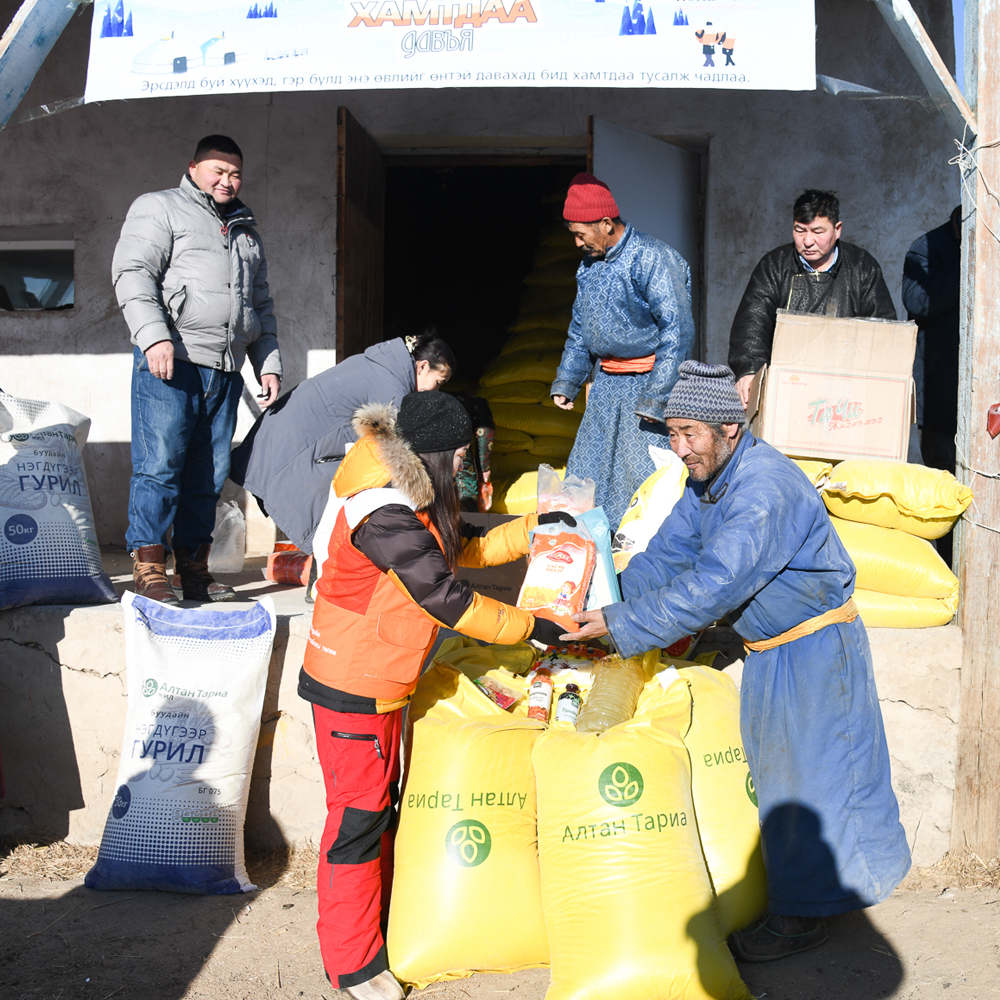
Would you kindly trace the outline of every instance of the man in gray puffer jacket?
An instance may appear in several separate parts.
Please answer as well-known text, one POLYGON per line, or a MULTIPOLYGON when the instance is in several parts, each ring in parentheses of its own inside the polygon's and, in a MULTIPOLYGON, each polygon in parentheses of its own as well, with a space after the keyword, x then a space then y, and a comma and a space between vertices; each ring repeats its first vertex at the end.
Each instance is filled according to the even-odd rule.
POLYGON ((132 385, 132 466, 127 544, 132 557, 136 593, 166 603, 178 603, 165 574, 166 534, 171 528, 175 565, 187 600, 226 600, 235 596, 232 589, 211 579, 207 566, 218 499, 229 470, 229 455, 243 383, 240 371, 248 355, 262 389, 259 402, 264 409, 276 400, 280 386, 281 366, 264 254, 252 212, 236 197, 242 184, 242 152, 231 138, 213 134, 201 140, 178 188, 142 195, 131 206, 113 257, 112 274, 116 294, 135 346, 132 385))

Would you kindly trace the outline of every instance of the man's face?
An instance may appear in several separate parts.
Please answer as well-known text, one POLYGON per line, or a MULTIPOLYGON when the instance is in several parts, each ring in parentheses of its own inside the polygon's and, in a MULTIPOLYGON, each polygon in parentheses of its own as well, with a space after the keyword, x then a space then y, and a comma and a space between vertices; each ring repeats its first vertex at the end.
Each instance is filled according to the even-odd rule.
POLYGON ((826 216, 816 216, 811 222, 795 221, 793 225, 793 240, 797 251, 814 269, 822 270, 829 262, 841 233, 842 222, 832 223, 826 216))
POLYGON ((198 188, 212 197, 217 204, 224 205, 236 198, 242 185, 242 160, 235 155, 212 150, 208 153, 207 157, 199 161, 192 160, 189 164, 189 175, 198 188))
POLYGON ((718 471, 732 453, 739 430, 739 424, 723 424, 721 434, 702 422, 687 418, 670 418, 666 422, 671 448, 684 462, 692 479, 699 482, 707 481, 718 471))
POLYGON ((614 224, 610 219, 606 218, 594 223, 569 223, 568 228, 576 241, 576 246, 592 259, 602 259, 608 250, 617 243, 614 224))

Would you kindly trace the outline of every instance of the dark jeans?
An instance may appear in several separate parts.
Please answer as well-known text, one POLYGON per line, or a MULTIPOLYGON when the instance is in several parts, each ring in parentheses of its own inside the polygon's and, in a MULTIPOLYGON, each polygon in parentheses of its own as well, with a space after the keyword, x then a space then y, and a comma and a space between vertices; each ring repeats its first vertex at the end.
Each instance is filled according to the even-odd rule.
POLYGON ((145 356, 137 347, 134 352, 131 404, 132 431, 131 454, 133 468, 129 500, 129 527, 125 541, 130 551, 142 546, 165 544, 167 531, 173 526, 172 546, 193 550, 212 539, 217 502, 229 471, 230 449, 243 382, 239 372, 222 372, 175 359, 173 378, 167 382, 150 374, 145 356))

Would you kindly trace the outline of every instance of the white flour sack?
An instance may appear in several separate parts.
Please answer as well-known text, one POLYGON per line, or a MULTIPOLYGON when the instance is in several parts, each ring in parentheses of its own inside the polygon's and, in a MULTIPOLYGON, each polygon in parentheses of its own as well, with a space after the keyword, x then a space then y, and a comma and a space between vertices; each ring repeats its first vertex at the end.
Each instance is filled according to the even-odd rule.
POLYGON ((275 627, 274 603, 265 596, 250 610, 229 611, 173 608, 126 592, 122 600, 125 622, 128 711, 116 789, 96 863, 84 880, 93 889, 148 889, 207 894, 227 894, 253 890, 243 862, 243 825, 275 627))
POLYGON ((116 601, 116 593, 103 568, 93 520, 82 455, 91 419, 59 403, 18 399, 0 391, 0 610, 31 604, 90 604, 116 601))

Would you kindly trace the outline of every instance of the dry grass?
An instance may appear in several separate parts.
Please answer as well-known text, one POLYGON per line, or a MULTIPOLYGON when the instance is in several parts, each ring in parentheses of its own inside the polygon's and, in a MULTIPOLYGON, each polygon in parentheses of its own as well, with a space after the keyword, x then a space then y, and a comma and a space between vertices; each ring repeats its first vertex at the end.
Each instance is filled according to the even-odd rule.
MULTIPOLYGON (((59 841, 49 844, 21 844, 0 850, 0 879, 30 879, 57 882, 82 878, 97 860, 98 847, 82 847, 59 841)), ((295 888, 312 888, 315 884, 318 856, 317 848, 310 845, 300 848, 247 848, 246 863, 250 879, 262 889, 278 885, 295 888)))
POLYGON ((932 889, 957 888, 990 891, 1000 891, 1000 859, 995 858, 985 861, 969 849, 958 852, 951 852, 933 866, 912 870, 900 886, 901 891, 921 891, 932 889))

